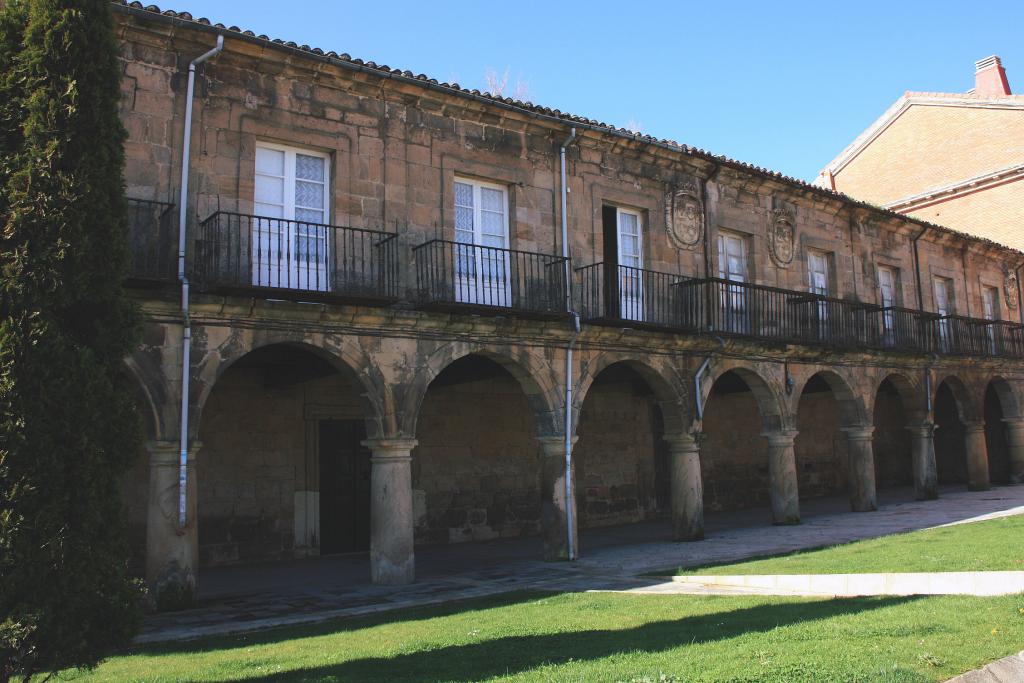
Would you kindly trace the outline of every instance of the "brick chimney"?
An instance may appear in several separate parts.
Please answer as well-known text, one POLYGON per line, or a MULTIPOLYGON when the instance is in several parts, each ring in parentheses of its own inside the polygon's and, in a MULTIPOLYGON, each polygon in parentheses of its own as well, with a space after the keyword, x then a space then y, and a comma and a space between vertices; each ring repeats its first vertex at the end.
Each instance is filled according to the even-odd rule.
POLYGON ((994 55, 976 62, 975 86, 974 94, 984 96, 1006 96, 1011 95, 1010 87, 1003 67, 998 56, 994 55))

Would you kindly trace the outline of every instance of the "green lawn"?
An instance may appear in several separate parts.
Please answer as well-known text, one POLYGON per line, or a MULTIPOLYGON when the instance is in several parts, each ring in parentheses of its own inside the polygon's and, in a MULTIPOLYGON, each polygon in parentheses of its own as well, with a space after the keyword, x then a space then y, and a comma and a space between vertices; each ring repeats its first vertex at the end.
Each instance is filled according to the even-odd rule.
POLYGON ((678 569, 677 574, 710 574, 717 575, 915 572, 1024 570, 1024 514, 1010 517, 894 535, 819 549, 733 563, 678 569))
POLYGON ((581 593, 552 595, 527 594, 251 635, 148 648, 111 660, 90 674, 63 674, 61 679, 81 681, 328 681, 375 682, 440 681, 631 682, 688 681, 801 683, 882 681, 892 683, 939 681, 1020 650, 1024 644, 1024 596, 977 598, 953 596, 914 598, 808 599, 581 593))

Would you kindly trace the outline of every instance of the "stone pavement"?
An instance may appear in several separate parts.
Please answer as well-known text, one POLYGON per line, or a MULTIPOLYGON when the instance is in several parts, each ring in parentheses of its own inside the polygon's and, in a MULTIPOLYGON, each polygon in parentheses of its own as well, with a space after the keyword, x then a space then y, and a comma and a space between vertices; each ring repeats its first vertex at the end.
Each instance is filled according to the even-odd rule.
POLYGON ((618 592, 657 594, 724 594, 734 594, 738 590, 754 595, 826 597, 851 597, 885 595, 905 596, 914 595, 962 595, 991 596, 1024 593, 1024 571, 974 571, 968 572, 894 573, 743 575, 703 575, 675 576, 663 583, 626 589, 618 592))
MULTIPOLYGON (((365 554, 299 561, 204 569, 198 607, 186 611, 149 615, 136 642, 145 643, 218 635, 445 603, 524 590, 572 591, 641 589, 663 583, 665 579, 637 576, 644 574, 841 543, 864 538, 1024 512, 1024 485, 974 493, 958 489, 943 490, 938 501, 912 502, 909 490, 880 491, 878 512, 850 513, 845 499, 821 499, 802 502, 803 525, 771 527, 767 509, 707 514, 707 540, 691 543, 670 543, 670 526, 662 521, 581 532, 581 558, 573 563, 541 562, 541 543, 537 538, 417 548, 417 582, 408 586, 376 586, 369 583, 368 559, 365 554)), ((729 594, 745 594, 740 588, 729 594)))
POLYGON ((996 661, 980 669, 968 672, 947 681, 946 683, 1021 683, 1024 679, 1024 651, 1016 655, 1012 655, 996 661))

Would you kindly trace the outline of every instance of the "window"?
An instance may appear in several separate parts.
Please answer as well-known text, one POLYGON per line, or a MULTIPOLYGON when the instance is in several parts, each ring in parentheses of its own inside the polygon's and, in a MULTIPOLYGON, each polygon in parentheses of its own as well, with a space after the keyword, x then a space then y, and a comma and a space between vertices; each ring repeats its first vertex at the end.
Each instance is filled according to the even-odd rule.
POLYGON ((897 304, 897 291, 898 273, 897 269, 887 266, 879 266, 877 272, 878 288, 879 286, 878 300, 883 309, 881 322, 884 342, 888 347, 896 344, 896 326, 897 322, 896 313, 893 309, 897 304))
POLYGON ((953 284, 951 279, 940 277, 935 277, 933 285, 936 312, 940 317, 938 324, 938 341, 940 349, 944 351, 949 351, 952 343, 952 329, 951 322, 948 317, 953 314, 953 284))
POLYGON ((618 207, 617 214, 618 263, 620 274, 620 303, 622 319, 640 321, 644 320, 643 291, 643 272, 642 220, 639 212, 618 207))
MULTIPOLYGON (((830 271, 829 262, 831 258, 831 254, 819 251, 809 250, 807 254, 807 267, 809 291, 814 294, 827 297, 830 293, 830 271)), ((820 299, 810 312, 815 321, 819 338, 823 339, 829 337, 829 302, 820 299)))
MULTIPOLYGON (((720 309, 717 316, 716 327, 720 327, 723 331, 742 334, 748 332, 750 327, 747 306, 747 289, 741 285, 719 284, 718 304, 720 309)), ((734 283, 745 283, 747 279, 747 244, 744 236, 720 230, 717 237, 718 267, 719 278, 734 283)))
MULTIPOLYGON (((998 321, 1000 318, 999 303, 999 290, 995 287, 987 286, 983 286, 982 294, 983 304, 983 314, 985 319, 991 321, 998 321)), ((985 326, 989 353, 998 356, 1002 329, 993 324, 985 326)))
POLYGON ((500 185, 457 177, 454 186, 456 259, 455 298, 460 302, 507 307, 511 306, 510 262, 508 251, 508 190, 500 185))
POLYGON ((327 154, 260 142, 256 148, 254 206, 257 217, 254 221, 252 238, 253 284, 258 286, 324 290, 328 289, 329 235, 326 225, 329 221, 329 171, 327 154))

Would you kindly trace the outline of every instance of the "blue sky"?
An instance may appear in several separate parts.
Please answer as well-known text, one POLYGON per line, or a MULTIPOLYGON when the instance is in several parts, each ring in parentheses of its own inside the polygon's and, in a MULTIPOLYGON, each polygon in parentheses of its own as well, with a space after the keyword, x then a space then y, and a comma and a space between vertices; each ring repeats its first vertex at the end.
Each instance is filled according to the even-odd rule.
POLYGON ((487 69, 526 85, 531 101, 621 126, 635 122, 644 133, 681 142, 809 180, 906 90, 961 92, 973 87, 973 62, 994 53, 1001 57, 1014 92, 1024 93, 1024 1, 990 0, 986 2, 871 0, 777 2, 572 2, 517 0, 510 2, 350 2, 319 0, 158 0, 162 6, 284 39, 337 51, 473 88, 484 88, 487 69))

